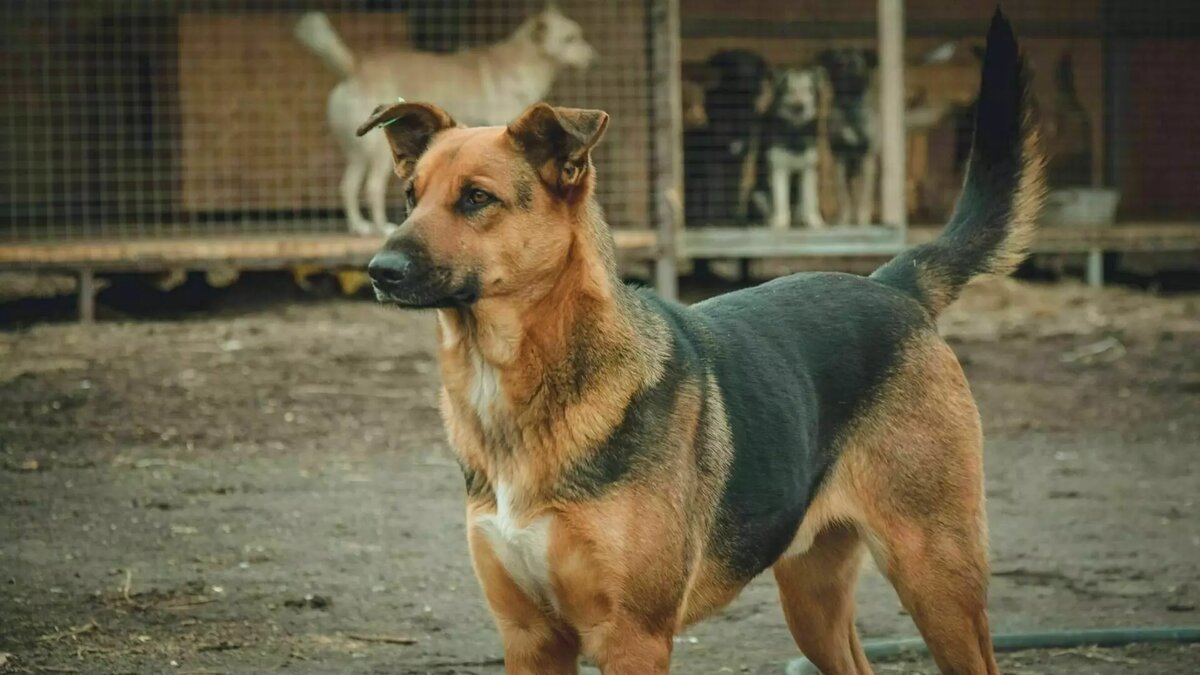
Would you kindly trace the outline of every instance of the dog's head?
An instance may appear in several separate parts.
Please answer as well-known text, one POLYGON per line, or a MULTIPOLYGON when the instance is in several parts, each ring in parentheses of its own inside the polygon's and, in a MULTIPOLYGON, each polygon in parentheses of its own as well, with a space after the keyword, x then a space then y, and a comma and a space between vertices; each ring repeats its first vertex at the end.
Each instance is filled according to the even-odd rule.
POLYGON ((743 93, 748 100, 757 95, 761 88, 762 82, 770 82, 770 69, 765 59, 752 51, 740 49, 716 51, 706 60, 706 65, 712 72, 714 81, 710 89, 715 91, 743 93))
POLYGON ((870 87, 874 72, 878 64, 878 56, 874 50, 856 48, 826 49, 818 55, 817 62, 826 71, 835 95, 843 97, 861 97, 870 87))
POLYGON ((562 13, 557 7, 551 5, 527 21, 522 30, 533 43, 552 61, 562 66, 577 68, 585 68, 592 64, 598 56, 595 49, 584 39, 580 25, 562 13))
POLYGON ((788 68, 780 71, 775 75, 773 90, 773 107, 778 115, 795 123, 805 123, 817 118, 820 107, 820 72, 815 68, 788 68))
POLYGON ((493 297, 518 297, 552 286, 568 261, 585 209, 590 208, 594 182, 590 153, 605 132, 609 115, 600 111, 552 107, 543 103, 535 104, 507 127, 461 128, 443 109, 424 103, 403 103, 379 108, 358 130, 359 136, 383 125, 393 154, 395 172, 407 186, 408 216, 370 263, 369 271, 378 299, 409 308, 465 307, 493 297))

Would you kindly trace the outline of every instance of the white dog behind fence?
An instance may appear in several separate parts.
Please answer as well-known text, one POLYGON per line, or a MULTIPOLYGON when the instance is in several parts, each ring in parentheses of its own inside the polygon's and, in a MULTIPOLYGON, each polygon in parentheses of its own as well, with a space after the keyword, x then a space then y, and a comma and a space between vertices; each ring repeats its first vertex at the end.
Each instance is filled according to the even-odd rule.
POLYGON ((346 157, 347 165, 339 188, 350 231, 363 235, 392 228, 386 217, 386 192, 393 168, 390 152, 383 133, 356 137, 356 129, 378 105, 401 98, 437 103, 459 122, 471 126, 506 125, 531 104, 544 99, 563 67, 585 68, 595 60, 596 52, 583 38, 581 27, 552 6, 525 20, 508 38, 492 45, 445 54, 399 50, 358 57, 341 39, 326 15, 319 12, 306 13, 296 25, 295 36, 343 80, 329 94, 327 113, 331 129, 346 157), (360 209, 360 193, 365 197, 371 217, 367 221, 360 209))

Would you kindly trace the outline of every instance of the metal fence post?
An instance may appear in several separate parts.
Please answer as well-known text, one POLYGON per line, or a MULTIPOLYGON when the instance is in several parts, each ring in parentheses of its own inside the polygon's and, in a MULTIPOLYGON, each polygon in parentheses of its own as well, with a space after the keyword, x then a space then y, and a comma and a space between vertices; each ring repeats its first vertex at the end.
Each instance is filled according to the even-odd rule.
POLYGON ((678 0, 650 0, 648 28, 651 51, 651 67, 653 138, 652 162, 653 198, 652 211, 658 241, 655 259, 655 286, 661 296, 673 300, 678 298, 677 259, 677 241, 682 223, 682 130, 680 50, 680 21, 678 0))

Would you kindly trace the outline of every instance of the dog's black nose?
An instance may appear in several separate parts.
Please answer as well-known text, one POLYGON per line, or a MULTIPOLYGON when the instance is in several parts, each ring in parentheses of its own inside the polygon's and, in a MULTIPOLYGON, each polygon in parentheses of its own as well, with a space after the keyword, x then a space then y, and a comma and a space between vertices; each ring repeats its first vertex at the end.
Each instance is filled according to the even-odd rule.
POLYGON ((409 255, 399 251, 386 250, 378 253, 373 257, 368 266, 368 273, 373 282, 380 284, 396 284, 404 280, 410 272, 412 265, 412 260, 409 255))

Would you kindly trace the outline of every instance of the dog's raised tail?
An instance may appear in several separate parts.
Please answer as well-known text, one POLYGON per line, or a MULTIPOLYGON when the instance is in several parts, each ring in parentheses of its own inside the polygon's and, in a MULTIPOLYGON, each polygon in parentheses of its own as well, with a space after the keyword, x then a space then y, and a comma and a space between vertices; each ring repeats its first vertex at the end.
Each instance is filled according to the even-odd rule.
POLYGON ((1035 116, 1027 66, 1008 21, 998 9, 992 20, 987 39, 973 139, 963 189, 952 216, 941 235, 933 241, 905 251, 874 272, 870 278, 913 295, 934 317, 955 300, 971 278, 986 274, 1004 275, 1013 271, 1027 254, 1044 196, 1044 160, 1039 149, 1035 116))
POLYGON ((294 34, 298 41, 319 57, 326 66, 343 79, 349 78, 355 71, 355 56, 340 37, 325 13, 315 11, 304 14, 295 25, 294 34))

